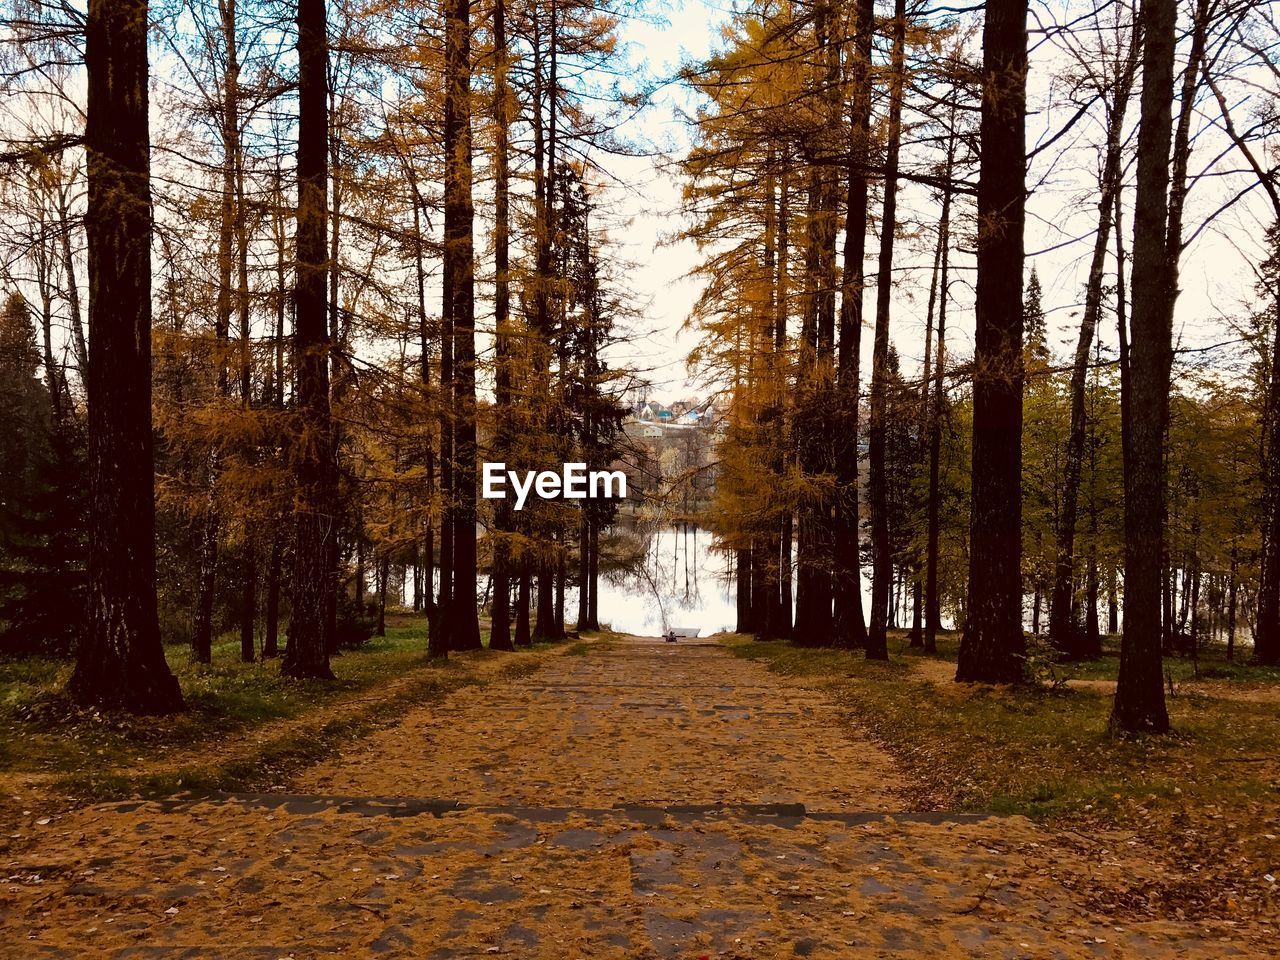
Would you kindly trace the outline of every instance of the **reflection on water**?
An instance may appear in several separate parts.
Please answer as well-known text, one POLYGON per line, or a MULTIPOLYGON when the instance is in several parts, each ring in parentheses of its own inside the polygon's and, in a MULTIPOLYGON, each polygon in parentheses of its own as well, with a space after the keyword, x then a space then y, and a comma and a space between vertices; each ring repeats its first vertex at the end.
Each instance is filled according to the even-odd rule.
MULTIPOLYGON (((690 524, 659 527, 642 535, 633 528, 629 532, 638 537, 647 536, 643 562, 608 577, 602 574, 599 587, 599 621, 618 632, 657 637, 670 628, 696 630, 704 637, 719 631, 732 631, 736 624, 736 586, 732 570, 732 558, 713 547, 713 535, 690 524)), ((862 583, 864 611, 870 609, 870 572, 864 565, 862 583)), ((566 599, 566 611, 576 611, 577 590, 569 589, 566 599)))
MULTIPOLYGON (((661 635, 669 628, 699 630, 702 636, 734 628, 736 616, 735 591, 728 558, 721 552, 712 549, 712 536, 707 532, 689 524, 658 528, 649 535, 643 562, 625 573, 601 577, 599 588, 599 620, 616 631, 649 636, 661 635)), ((566 598, 566 610, 576 610, 576 590, 571 590, 566 598)))
MULTIPOLYGON (((732 631, 736 624, 736 586, 732 570, 732 558, 714 547, 712 534, 690 523, 661 526, 621 524, 610 529, 610 535, 619 539, 616 549, 629 557, 623 569, 607 573, 602 570, 599 583, 598 611, 600 624, 618 632, 657 637, 670 629, 694 631, 704 637, 720 631, 732 631)), ((569 564, 570 584, 566 589, 565 609, 570 629, 577 609, 577 590, 574 586, 576 559, 569 564)), ((411 604, 412 577, 411 569, 396 587, 404 604, 411 604)), ((863 611, 870 610, 870 571, 865 564, 862 570, 863 611)), ((479 594, 487 599, 491 585, 484 574, 476 581, 479 594)))

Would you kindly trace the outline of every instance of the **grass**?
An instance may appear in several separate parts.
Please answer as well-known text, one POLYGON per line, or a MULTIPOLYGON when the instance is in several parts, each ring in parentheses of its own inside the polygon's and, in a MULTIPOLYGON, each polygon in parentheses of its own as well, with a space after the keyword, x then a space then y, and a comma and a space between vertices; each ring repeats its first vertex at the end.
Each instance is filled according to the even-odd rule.
MULTIPOLYGON (((1227 660, 1225 643, 1215 643, 1202 646, 1196 659, 1188 657, 1172 657, 1165 660, 1166 675, 1172 678, 1175 684, 1199 680, 1208 680, 1247 683, 1280 683, 1280 667, 1255 666, 1246 661, 1250 650, 1237 648, 1234 660, 1227 660)), ((1054 674, 1062 679, 1115 680, 1119 671, 1120 635, 1108 635, 1103 638, 1103 655, 1093 660, 1057 663, 1053 665, 1054 674)), ((955 663, 960 639, 956 633, 942 633, 937 639, 937 652, 929 653, 909 645, 905 631, 891 631, 890 652, 895 656, 930 658, 955 663)))
MULTIPOLYGON (((924 680, 911 666, 911 654, 886 664, 866 661, 861 655, 734 638, 728 643, 735 654, 764 661, 777 673, 819 681, 851 709, 857 720, 897 756, 921 786, 921 800, 936 804, 1049 817, 1086 810, 1116 810, 1150 797, 1199 795, 1206 802, 1234 793, 1264 793, 1271 783, 1252 765, 1272 756, 1280 736, 1280 713, 1275 704, 1212 698, 1194 694, 1173 696, 1168 703, 1175 734, 1162 738, 1124 738, 1109 736, 1107 724, 1111 700, 1097 691, 972 687, 924 680)), ((956 640, 950 636, 940 643, 939 660, 954 656, 956 640)))
POLYGON ((482 651, 433 663, 426 656, 426 620, 403 613, 388 617, 387 634, 332 659, 336 681, 297 681, 280 676, 278 661, 241 663, 238 636, 226 635, 215 642, 212 664, 194 663, 185 644, 166 647, 166 656, 183 689, 188 710, 175 716, 143 718, 76 708, 62 694, 73 665, 69 661, 29 658, 0 661, 0 774, 41 775, 59 795, 103 799, 127 795, 160 795, 178 789, 263 789, 280 784, 290 771, 330 755, 340 741, 361 735, 414 707, 464 686, 525 676, 539 667, 535 658, 482 651), (267 731, 246 749, 232 749, 252 731, 267 731), (501 659, 492 670, 484 668, 488 661, 501 659))
MULTIPOLYGON (((773 671, 824 689, 849 711, 852 721, 893 755, 910 780, 907 806, 1021 814, 1085 834, 1117 828, 1149 842, 1183 872, 1183 889, 1168 892, 1198 911, 1226 913, 1238 890, 1280 866, 1280 704, 1273 700, 1179 692, 1167 700, 1174 733, 1163 737, 1115 737, 1106 730, 1112 697, 1097 689, 998 688, 925 678, 913 662, 919 655, 954 660, 957 638, 947 636, 936 655, 919 654, 891 638, 892 663, 868 662, 858 653, 805 649, 732 635, 724 640, 734 654, 764 663, 773 671)), ((1228 665, 1219 668, 1227 679, 1275 682, 1275 672, 1228 665)), ((1084 675, 1105 678, 1106 659, 1085 666, 1084 675)), ((1190 667, 1171 661, 1175 674, 1190 667)))

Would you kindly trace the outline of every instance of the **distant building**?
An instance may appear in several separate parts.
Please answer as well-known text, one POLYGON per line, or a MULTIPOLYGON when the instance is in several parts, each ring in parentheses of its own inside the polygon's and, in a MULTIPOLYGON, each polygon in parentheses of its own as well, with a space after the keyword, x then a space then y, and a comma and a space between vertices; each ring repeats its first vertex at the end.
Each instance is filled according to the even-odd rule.
POLYGON ((637 407, 636 418, 643 422, 650 422, 658 419, 659 413, 663 409, 662 405, 654 401, 645 401, 637 407))

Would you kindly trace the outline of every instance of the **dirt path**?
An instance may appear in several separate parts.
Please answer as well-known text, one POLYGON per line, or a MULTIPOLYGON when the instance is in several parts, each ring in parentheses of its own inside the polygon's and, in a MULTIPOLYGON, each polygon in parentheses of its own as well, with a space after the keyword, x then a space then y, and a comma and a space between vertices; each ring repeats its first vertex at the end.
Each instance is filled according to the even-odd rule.
POLYGON ((290 786, 294 795, 243 796, 113 805, 25 826, 0 855, 0 957, 409 957, 436 960, 503 955, 523 958, 1030 957, 1221 957, 1258 955, 1259 942, 1241 929, 1169 921, 1136 922, 1105 896, 1108 878, 1160 882, 1159 869, 1121 841, 1075 841, 1045 832, 1024 819, 901 814, 899 777, 885 753, 852 732, 836 704, 711 645, 627 639, 553 659, 529 679, 462 691, 347 749, 338 761, 309 771, 290 786))

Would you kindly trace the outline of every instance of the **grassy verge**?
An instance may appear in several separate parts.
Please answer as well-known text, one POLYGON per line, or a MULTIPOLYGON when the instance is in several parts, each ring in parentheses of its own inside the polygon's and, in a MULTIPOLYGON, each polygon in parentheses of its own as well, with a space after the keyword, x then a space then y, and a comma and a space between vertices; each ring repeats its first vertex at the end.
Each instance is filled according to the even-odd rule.
POLYGON ((539 667, 539 658, 528 653, 504 654, 483 650, 434 663, 425 656, 425 623, 420 617, 389 617, 387 634, 332 660, 337 681, 296 681, 279 676, 279 662, 240 663, 238 639, 229 638, 215 646, 212 665, 194 663, 183 646, 167 650, 168 659, 184 690, 188 710, 172 717, 142 718, 74 708, 61 693, 71 669, 69 662, 29 659, 0 662, 0 773, 30 781, 33 774, 51 796, 84 800, 161 795, 180 789, 267 789, 280 786, 291 772, 332 755, 342 741, 361 736, 415 707, 463 687, 526 675, 539 667))
MULTIPOLYGON (((1237 897, 1249 901, 1260 887, 1271 897, 1267 875, 1280 875, 1280 710, 1274 702, 1179 693, 1167 701, 1175 733, 1166 737, 1126 738, 1109 736, 1106 726, 1112 699, 1095 689, 997 688, 946 682, 947 670, 924 671, 891 642, 893 663, 867 662, 860 654, 807 649, 731 636, 724 641, 734 654, 763 662, 773 671, 824 689, 850 712, 851 720, 893 754, 912 783, 908 806, 1023 814, 1087 836, 1116 829, 1159 852, 1181 875, 1175 897, 1202 912, 1229 914, 1237 897)), ((936 658, 954 658, 955 638, 947 638, 936 658)), ((1266 679, 1251 668, 1241 668, 1240 680, 1266 679)))
MULTIPOLYGON (((831 690, 865 728, 890 749, 920 785, 920 800, 933 805, 1022 813, 1038 817, 1121 809, 1154 796, 1195 797, 1208 804, 1231 796, 1265 794, 1270 790, 1276 742, 1280 741, 1280 712, 1274 704, 1178 694, 1168 701, 1175 734, 1164 738, 1116 738, 1106 732, 1111 699, 1093 691, 967 686, 925 679, 906 657, 887 664, 866 661, 860 654, 807 649, 734 637, 726 641, 734 654, 762 661, 779 674, 810 679, 831 690)), ((947 640, 937 656, 944 660, 955 641, 947 640)))

